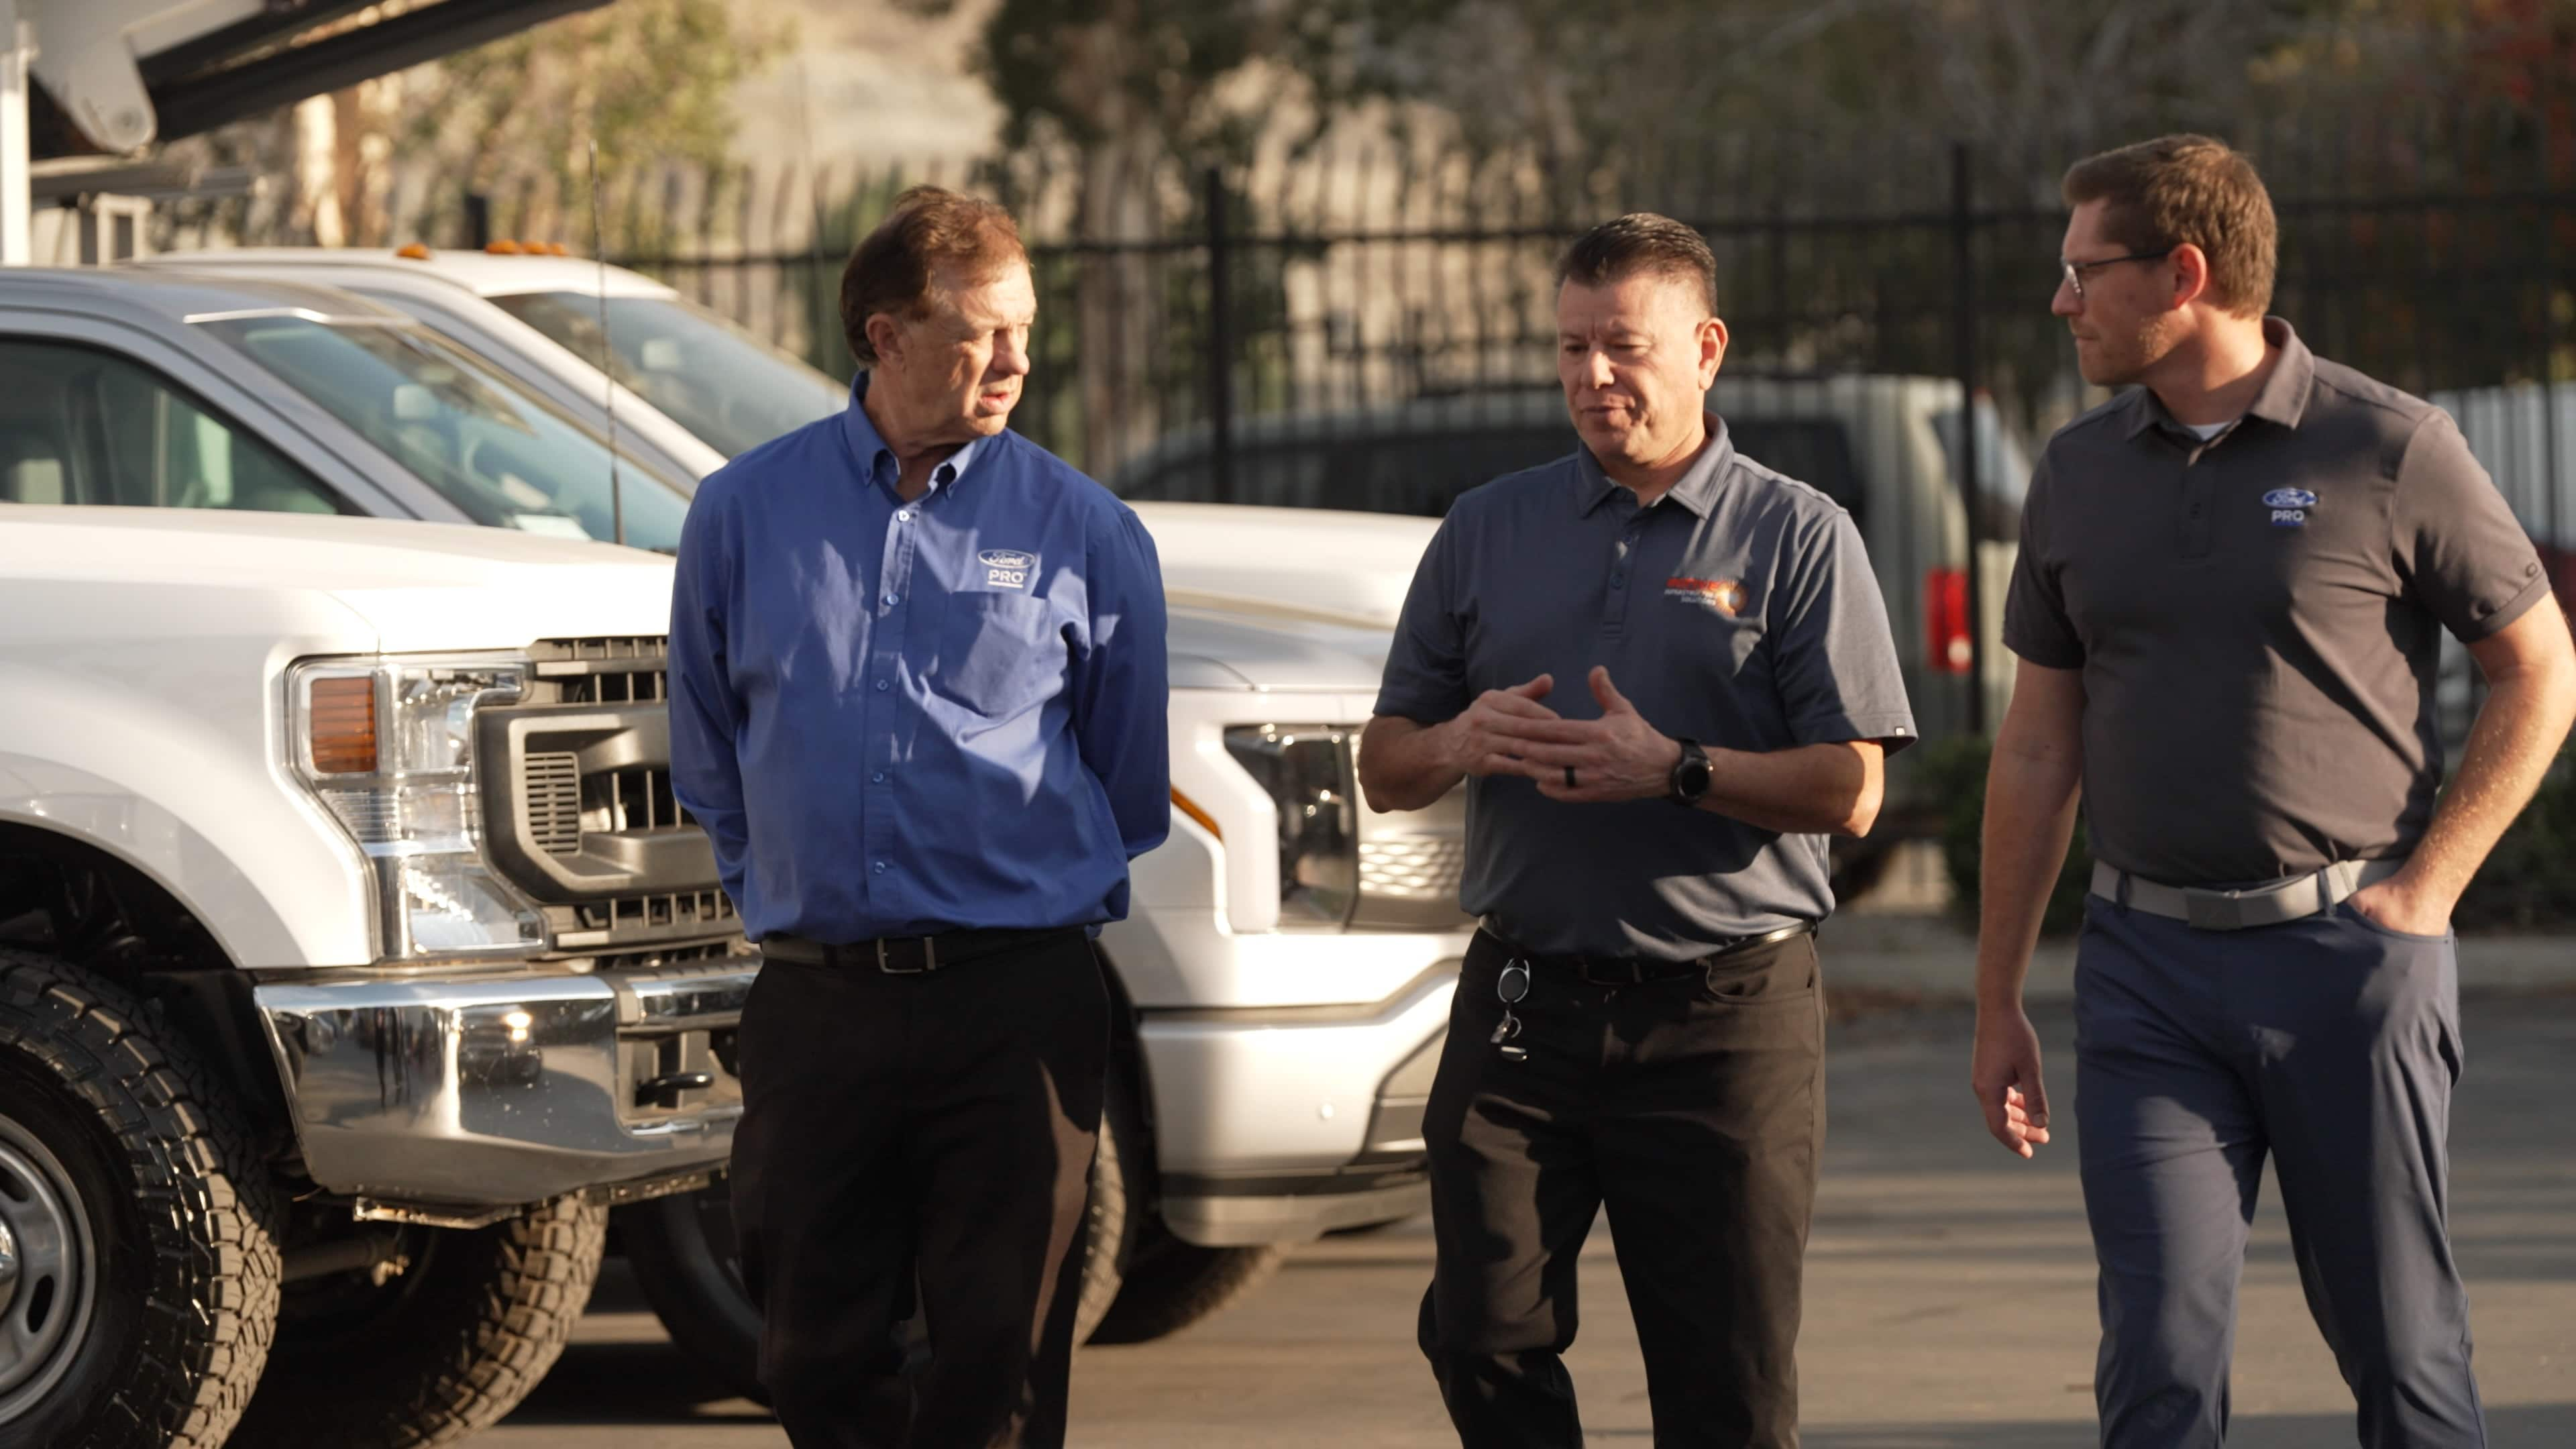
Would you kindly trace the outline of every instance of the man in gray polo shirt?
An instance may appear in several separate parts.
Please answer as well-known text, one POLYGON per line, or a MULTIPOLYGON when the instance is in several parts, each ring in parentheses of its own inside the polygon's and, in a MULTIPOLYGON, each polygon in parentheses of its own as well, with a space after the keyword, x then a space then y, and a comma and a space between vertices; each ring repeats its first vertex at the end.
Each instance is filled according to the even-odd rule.
POLYGON ((1421 809, 1467 779, 1470 810, 1462 905, 1485 920, 1465 961, 1441 1066, 1426 1111, 1438 1260, 1419 1329, 1457 1432, 1468 1447, 1581 1445, 1573 1389, 1559 1356, 1575 1335, 1577 1253, 1605 1203, 1647 1366, 1657 1445, 1764 1449, 1798 1442, 1795 1361, 1802 1264, 1823 1127, 1821 1002, 1812 930, 1831 909, 1826 835, 1865 833, 1880 802, 1882 754, 1914 736, 1880 595, 1851 518, 1821 494, 1738 454, 1704 403, 1727 341, 1714 307, 1715 261, 1695 231, 1663 217, 1632 214, 1579 240, 1559 266, 1559 373, 1583 448, 1565 460, 1494 481, 1458 499, 1418 568, 1360 756, 1362 787, 1378 809, 1421 809))
POLYGON ((2576 655, 2533 548, 2445 413, 2309 352, 2285 322, 2266 317, 2277 233, 2267 194, 2246 158, 2207 138, 2176 136, 2108 153, 2072 167, 2056 312, 2068 321, 2088 381, 2138 387, 2064 428, 2044 452, 2029 491, 2004 636, 2022 661, 1988 786, 1974 1087, 1991 1133, 2022 1158, 2050 1139, 2038 1047, 2020 1000, 2029 955, 2081 792, 2098 861, 2076 975, 2078 1156, 2097 1257, 2103 1337, 2095 1381, 2103 1444, 2114 1449, 2200 1449, 2223 1441, 2238 1276, 2265 1155, 2275 1161, 2307 1298, 2357 1402, 2360 1442, 2375 1449, 2484 1445, 2463 1289, 2445 1236, 2448 1103, 2461 1061, 2451 906, 2534 789, 2576 715, 2576 655), (2493 687, 2446 792, 2433 701, 2439 631, 2463 640, 2493 687))

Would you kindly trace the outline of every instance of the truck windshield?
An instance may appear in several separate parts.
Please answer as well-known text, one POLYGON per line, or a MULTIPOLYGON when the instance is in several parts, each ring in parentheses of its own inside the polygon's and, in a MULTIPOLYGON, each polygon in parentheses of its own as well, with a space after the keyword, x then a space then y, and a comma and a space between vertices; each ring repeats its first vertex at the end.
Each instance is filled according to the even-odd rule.
MULTIPOLYGON (((615 535, 610 452, 601 439, 481 360, 415 323, 370 320, 333 322, 282 314, 220 318, 199 323, 398 461, 479 523, 561 536, 611 540, 615 535)), ((617 462, 627 544, 675 553, 688 502, 681 488, 627 459, 617 462)))
MULTIPOLYGON (((843 408, 849 389, 802 361, 766 346, 711 312, 676 297, 623 296, 606 299, 608 327, 615 354, 613 377, 729 458, 843 408)), ((542 292, 491 296, 490 300, 597 367, 602 361, 600 298, 575 292, 542 292)))

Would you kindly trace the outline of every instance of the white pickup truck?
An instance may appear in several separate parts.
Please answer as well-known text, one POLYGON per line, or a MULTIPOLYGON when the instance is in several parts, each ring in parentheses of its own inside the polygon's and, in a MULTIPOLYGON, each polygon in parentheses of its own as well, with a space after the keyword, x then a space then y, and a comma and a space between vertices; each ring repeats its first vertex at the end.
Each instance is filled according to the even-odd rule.
POLYGON ((731 1038, 758 963, 743 947, 702 837, 680 825, 660 763, 668 747, 658 638, 668 617, 669 564, 638 551, 484 529, 213 510, 35 507, 0 510, 0 927, 0 1443, 121 1449, 416 1445, 443 1442, 498 1419, 545 1373, 588 1296, 614 1202, 702 1185, 725 1164, 738 1107, 731 1038))

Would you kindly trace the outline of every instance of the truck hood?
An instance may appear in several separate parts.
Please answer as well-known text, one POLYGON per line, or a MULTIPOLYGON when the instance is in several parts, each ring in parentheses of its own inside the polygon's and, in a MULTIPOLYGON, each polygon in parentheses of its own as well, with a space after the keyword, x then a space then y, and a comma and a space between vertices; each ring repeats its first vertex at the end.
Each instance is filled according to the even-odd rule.
POLYGON ((1379 687, 1390 635, 1375 621, 1259 601, 1167 587, 1171 684, 1174 689, 1195 688, 1374 693, 1379 687))
POLYGON ((114 586, 148 583, 156 590, 201 589, 233 595, 328 597, 349 617, 348 649, 402 653, 516 648, 540 638, 657 635, 667 630, 672 561, 638 550, 474 526, 339 517, 142 508, 12 506, 0 512, 0 586, 114 586))
POLYGON ((1437 520, 1332 510, 1211 504, 1142 502, 1131 505, 1155 541, 1166 585, 1175 592, 1267 602, 1303 612, 1367 621, 1384 630, 1394 627, 1418 563, 1438 527, 1437 520))
MULTIPOLYGON (((404 521, 151 508, 12 506, 0 510, 0 618, 66 598, 106 596, 147 583, 165 610, 198 593, 297 609, 305 649, 412 653, 517 648, 541 638, 660 635, 667 627, 673 564, 659 555, 592 542, 553 539, 501 529, 404 521)), ((1173 686, 1180 688, 1369 691, 1377 689, 1388 643, 1388 626, 1368 615, 1167 581, 1173 686)), ((1334 583, 1332 570, 1311 568, 1297 594, 1337 598, 1366 593, 1365 587, 1334 583)), ((201 624, 221 610, 210 604, 192 612, 201 624)))

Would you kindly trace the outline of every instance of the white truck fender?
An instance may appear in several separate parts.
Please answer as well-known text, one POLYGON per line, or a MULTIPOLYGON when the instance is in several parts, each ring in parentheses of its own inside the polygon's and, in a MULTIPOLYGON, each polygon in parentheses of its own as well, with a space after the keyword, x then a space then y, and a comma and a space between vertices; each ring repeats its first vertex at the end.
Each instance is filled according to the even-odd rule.
MULTIPOLYGON (((373 958, 373 886, 354 843, 286 771, 282 743, 271 738, 248 750, 213 721, 238 719, 237 710, 184 715, 165 699, 96 678, 0 660, 0 699, 44 704, 0 713, 0 819, 82 841, 136 868, 164 888, 208 930, 235 965, 251 968, 363 964, 373 958)), ((266 722, 274 712, 259 708, 250 718, 266 722)))

